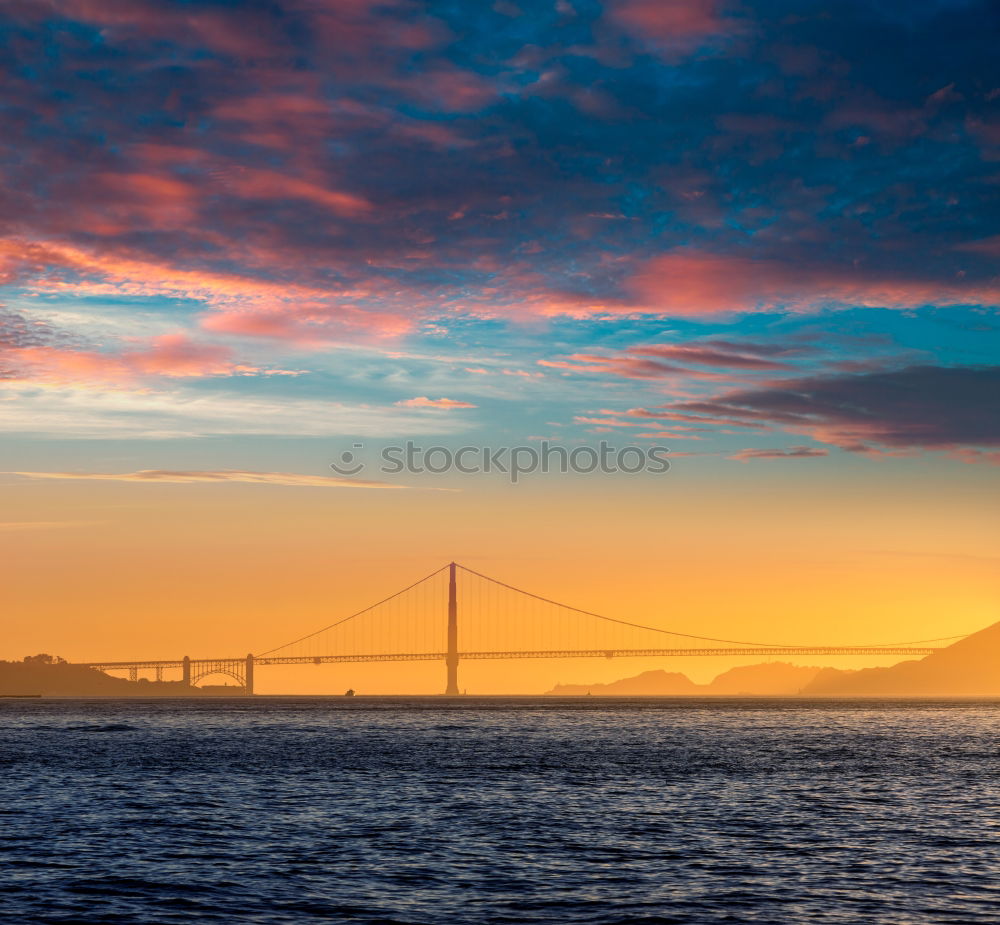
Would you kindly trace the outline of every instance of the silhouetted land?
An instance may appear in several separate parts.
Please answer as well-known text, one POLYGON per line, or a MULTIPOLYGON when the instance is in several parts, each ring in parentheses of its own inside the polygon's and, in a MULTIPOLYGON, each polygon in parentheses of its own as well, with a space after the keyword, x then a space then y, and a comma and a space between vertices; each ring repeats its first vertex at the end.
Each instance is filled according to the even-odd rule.
MULTIPOLYGON (((707 684, 695 684, 682 673, 653 670, 609 683, 555 685, 549 695, 657 696, 912 696, 917 697, 1000 696, 1000 622, 922 659, 903 662, 890 667, 854 670, 800 666, 783 661, 731 668, 707 684)), ((238 695, 241 687, 190 687, 179 681, 131 681, 45 654, 26 657, 22 662, 0 662, 0 696, 57 696, 168 697, 238 695)))
POLYGON ((922 659, 903 662, 890 667, 855 670, 798 666, 783 662, 738 667, 721 674, 708 684, 695 684, 683 674, 654 670, 606 684, 559 684, 547 693, 555 695, 656 696, 710 695, 742 696, 1000 696, 1000 626, 1000 622, 922 659))
POLYGON ((890 667, 829 674, 816 678, 803 689, 802 694, 813 696, 1000 696, 1000 621, 989 627, 922 659, 903 662, 890 667))
POLYGON ((707 684, 697 684, 681 673, 653 669, 635 676, 603 684, 559 684, 547 693, 555 695, 646 696, 790 696, 799 694, 810 683, 829 674, 840 674, 836 669, 800 666, 781 662, 736 667, 718 676, 707 684))
MULTIPOLYGON (((29 656, 19 662, 0 661, 0 696, 22 696, 26 695, 59 696, 158 697, 210 696, 221 691, 187 686, 180 681, 152 681, 141 679, 135 682, 109 675, 96 669, 69 663, 52 655, 29 656)), ((231 692, 237 695, 241 689, 233 687, 231 692)))

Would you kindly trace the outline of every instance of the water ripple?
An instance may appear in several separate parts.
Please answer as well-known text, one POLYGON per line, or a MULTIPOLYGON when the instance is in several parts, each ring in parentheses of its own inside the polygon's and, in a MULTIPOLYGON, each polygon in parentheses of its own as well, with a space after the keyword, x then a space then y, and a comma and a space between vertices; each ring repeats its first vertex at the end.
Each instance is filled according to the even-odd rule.
POLYGON ((261 698, 250 701, 174 702, 0 701, 0 863, 5 873, 0 918, 5 923, 255 923, 273 925, 327 922, 474 925, 481 923, 832 923, 992 923, 1000 919, 1000 705, 994 702, 833 702, 513 699, 505 700, 261 698))

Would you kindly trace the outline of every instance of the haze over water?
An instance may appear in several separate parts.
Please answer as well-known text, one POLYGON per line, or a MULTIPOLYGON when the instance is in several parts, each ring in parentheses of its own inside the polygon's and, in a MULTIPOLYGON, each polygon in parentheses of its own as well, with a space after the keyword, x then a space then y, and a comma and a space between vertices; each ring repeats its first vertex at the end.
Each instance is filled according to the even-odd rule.
POLYGON ((600 925, 637 922, 994 923, 1000 903, 999 701, 853 701, 552 698, 369 698, 359 697, 197 701, 0 701, 0 862, 10 876, 0 899, 4 923, 436 923, 585 922, 600 925))

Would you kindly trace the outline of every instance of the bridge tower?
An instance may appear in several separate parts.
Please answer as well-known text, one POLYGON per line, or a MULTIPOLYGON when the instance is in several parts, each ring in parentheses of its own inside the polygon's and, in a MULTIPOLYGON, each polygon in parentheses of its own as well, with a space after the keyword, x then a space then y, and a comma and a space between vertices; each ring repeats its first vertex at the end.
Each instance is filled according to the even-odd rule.
POLYGON ((244 679, 244 691, 247 696, 252 696, 254 693, 254 657, 252 653, 246 656, 244 679))
POLYGON ((182 683, 189 688, 191 685, 191 660, 189 656, 185 655, 182 660, 182 683))
POLYGON ((457 603, 456 563, 452 562, 449 566, 449 586, 446 664, 447 668, 447 676, 446 695, 459 695, 457 679, 459 659, 458 648, 457 603))

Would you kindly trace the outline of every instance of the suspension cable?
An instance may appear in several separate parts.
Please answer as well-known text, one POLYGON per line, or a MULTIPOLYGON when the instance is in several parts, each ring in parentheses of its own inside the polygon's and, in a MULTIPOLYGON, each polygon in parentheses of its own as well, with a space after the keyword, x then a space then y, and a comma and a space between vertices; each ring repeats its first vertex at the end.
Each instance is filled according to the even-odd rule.
MULTIPOLYGON (((684 633, 649 626, 610 617, 564 604, 524 590, 485 575, 467 567, 459 564, 460 569, 499 586, 546 603, 587 616, 617 624, 663 634, 702 641, 771 648, 786 648, 790 650, 805 648, 815 648, 815 645, 794 645, 730 640, 684 633)), ((968 634, 916 641, 870 644, 854 646, 858 648, 903 646, 965 638, 968 634)))
POLYGON ((361 616, 404 594, 448 568, 450 565, 445 565, 440 568, 382 600, 324 627, 290 642, 276 647, 254 656, 256 658, 261 658, 309 639, 361 616))

